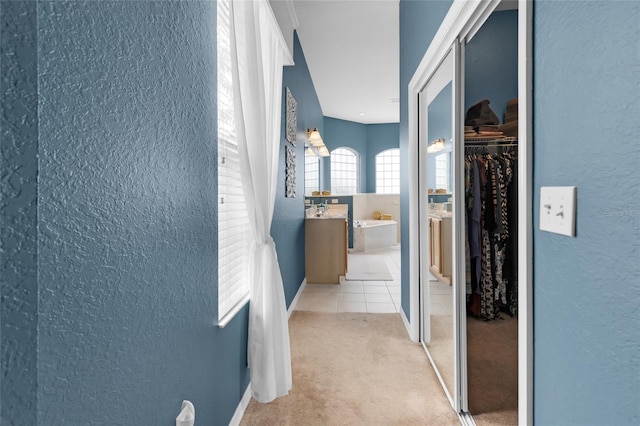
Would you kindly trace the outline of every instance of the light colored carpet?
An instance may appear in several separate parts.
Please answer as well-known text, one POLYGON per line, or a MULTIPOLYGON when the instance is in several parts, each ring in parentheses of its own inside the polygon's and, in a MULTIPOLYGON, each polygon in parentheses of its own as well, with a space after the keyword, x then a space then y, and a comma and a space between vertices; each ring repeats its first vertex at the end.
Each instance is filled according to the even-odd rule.
POLYGON ((384 256, 380 256, 361 254, 349 254, 348 261, 348 271, 346 275, 346 280, 355 280, 370 281, 374 280, 383 281, 392 281, 393 279, 386 264, 384 256))
POLYGON ((323 313, 296 311, 289 320, 293 376, 293 388, 290 394, 265 405, 252 400, 248 406, 241 424, 250 425, 459 425, 458 419, 445 396, 421 346, 410 341, 399 314, 335 313, 323 313))

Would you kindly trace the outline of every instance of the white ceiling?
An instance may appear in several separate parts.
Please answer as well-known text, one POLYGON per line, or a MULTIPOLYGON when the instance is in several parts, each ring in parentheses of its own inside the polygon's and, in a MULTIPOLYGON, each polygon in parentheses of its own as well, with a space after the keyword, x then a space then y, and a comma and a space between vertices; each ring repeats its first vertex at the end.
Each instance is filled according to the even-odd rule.
POLYGON ((365 124, 399 122, 399 0, 353 0, 349 1, 329 0, 293 0, 299 24, 297 30, 307 63, 324 115, 365 124))

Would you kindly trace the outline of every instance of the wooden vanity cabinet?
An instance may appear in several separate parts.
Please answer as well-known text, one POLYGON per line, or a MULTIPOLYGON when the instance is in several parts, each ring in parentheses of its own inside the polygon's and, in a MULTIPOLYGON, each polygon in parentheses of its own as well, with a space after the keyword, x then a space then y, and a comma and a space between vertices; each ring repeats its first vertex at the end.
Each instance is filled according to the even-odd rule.
POLYGON ((305 259, 306 279, 307 283, 322 284, 340 284, 340 276, 345 276, 347 272, 348 224, 345 218, 307 218, 305 222, 305 259))
POLYGON ((430 255, 429 264, 431 273, 444 282, 451 285, 452 265, 452 221, 450 217, 429 216, 429 229, 430 255))

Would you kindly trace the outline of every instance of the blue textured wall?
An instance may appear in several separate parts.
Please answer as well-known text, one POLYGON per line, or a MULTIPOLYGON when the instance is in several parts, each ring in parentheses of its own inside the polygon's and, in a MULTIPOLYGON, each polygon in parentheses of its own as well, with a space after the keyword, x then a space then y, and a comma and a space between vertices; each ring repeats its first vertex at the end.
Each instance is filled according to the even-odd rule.
MULTIPOLYGON (((387 149, 398 148, 398 123, 365 124, 329 117, 324 117, 325 133, 322 138, 330 151, 340 147, 347 147, 357 151, 360 157, 360 193, 375 193, 375 155, 387 149)), ((331 179, 330 172, 330 158, 326 158, 322 165, 324 175, 323 188, 330 188, 331 179)))
POLYGON ((0 425, 35 425, 37 420, 37 234, 37 163, 38 141, 37 80, 37 3, 30 1, 10 2, 3 0, 0 4, 0 90, 2 102, 0 106, 0 198, 0 326, 0 425))
POLYGON ((216 77, 216 2, 149 2, 38 2, 39 104, 38 255, 39 305, 38 404, 39 424, 113 424, 172 425, 183 398, 195 403, 198 424, 228 424, 248 382, 246 363, 247 307, 224 330, 213 326, 217 308, 216 77))
POLYGON ((366 141, 367 149, 366 164, 368 172, 366 178, 366 193, 376 193, 376 155, 388 149, 399 148, 399 123, 385 123, 383 124, 368 124, 366 127, 366 141))
POLYGON ((640 262, 640 144, 637 139, 640 132, 640 2, 597 2, 535 1, 534 6, 534 296, 534 412, 536 424, 589 425, 640 425, 640 262), (539 187, 548 185, 574 185, 578 187, 577 212, 577 238, 538 231, 539 187))
MULTIPOLYGON (((341 147, 351 148, 359 154, 360 166, 360 192, 366 192, 367 162, 366 164, 367 148, 366 138, 367 134, 367 125, 330 117, 324 117, 324 123, 325 133, 321 134, 329 152, 341 147)), ((326 157, 320 166, 323 168, 324 174, 321 187, 324 189, 331 187, 331 176, 330 157, 326 157)))
MULTIPOLYGON (((446 150, 435 153, 429 153, 427 156, 427 165, 428 171, 426 184, 428 188, 437 189, 436 180, 436 157, 445 153, 451 153, 452 145, 450 141, 452 138, 453 120, 452 116, 453 102, 453 87, 452 82, 448 82, 431 102, 428 106, 428 132, 427 139, 428 143, 432 143, 435 139, 444 139, 446 150)), ((452 169, 450 168, 449 181, 451 185, 453 181, 452 169)), ((428 198, 435 201, 437 198, 433 196, 428 198)), ((450 196, 442 197, 447 201, 450 196)), ((449 154, 449 159, 451 159, 451 154, 449 154)))
POLYGON ((401 268, 402 275, 401 298, 402 308, 407 317, 410 318, 409 274, 409 192, 408 165, 410 160, 408 156, 408 110, 407 87, 416 69, 453 2, 450 0, 434 1, 400 0, 400 112, 399 139, 401 162, 401 268))
POLYGON ((323 117, 321 108, 313 85, 299 40, 296 33, 294 37, 294 58, 295 66, 284 67, 283 82, 283 95, 285 86, 289 88, 297 104, 297 143, 294 149, 296 153, 296 198, 285 198, 285 146, 294 147, 285 139, 285 110, 283 97, 281 147, 281 153, 278 178, 278 185, 271 234, 276 244, 279 262, 284 284, 287 306, 291 303, 297 292, 305 276, 304 236, 304 146, 307 139, 306 129, 317 127, 323 136, 323 117))
POLYGON ((484 99, 489 99, 491 108, 497 115, 501 123, 504 122, 504 115, 507 101, 518 96, 518 42, 517 38, 518 21, 517 10, 494 12, 487 20, 465 48, 465 111, 474 104, 484 99))

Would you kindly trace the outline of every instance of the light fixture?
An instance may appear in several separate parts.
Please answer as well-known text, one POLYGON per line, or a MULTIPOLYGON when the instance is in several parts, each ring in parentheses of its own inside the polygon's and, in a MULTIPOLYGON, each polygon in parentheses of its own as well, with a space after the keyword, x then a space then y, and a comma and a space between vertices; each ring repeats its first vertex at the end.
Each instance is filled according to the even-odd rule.
POLYGON ((317 155, 311 147, 314 147, 318 155, 322 157, 329 157, 330 154, 323 141, 317 128, 312 129, 314 130, 307 129, 307 133, 310 145, 305 152, 305 155, 317 155))
POLYGON ((318 154, 322 157, 329 157, 330 155, 330 154, 326 146, 324 144, 316 149, 318 149, 318 154))
POLYGON ((312 146, 307 146, 306 150, 305 151, 305 156, 316 156, 316 154, 311 147, 312 146))
POLYGON ((321 137, 317 128, 315 128, 312 130, 308 129, 307 131, 309 142, 312 146, 317 147, 324 145, 324 143, 321 137))
POLYGON ((434 141, 428 146, 427 151, 429 153, 433 153, 438 152, 444 150, 444 139, 437 139, 434 141))

